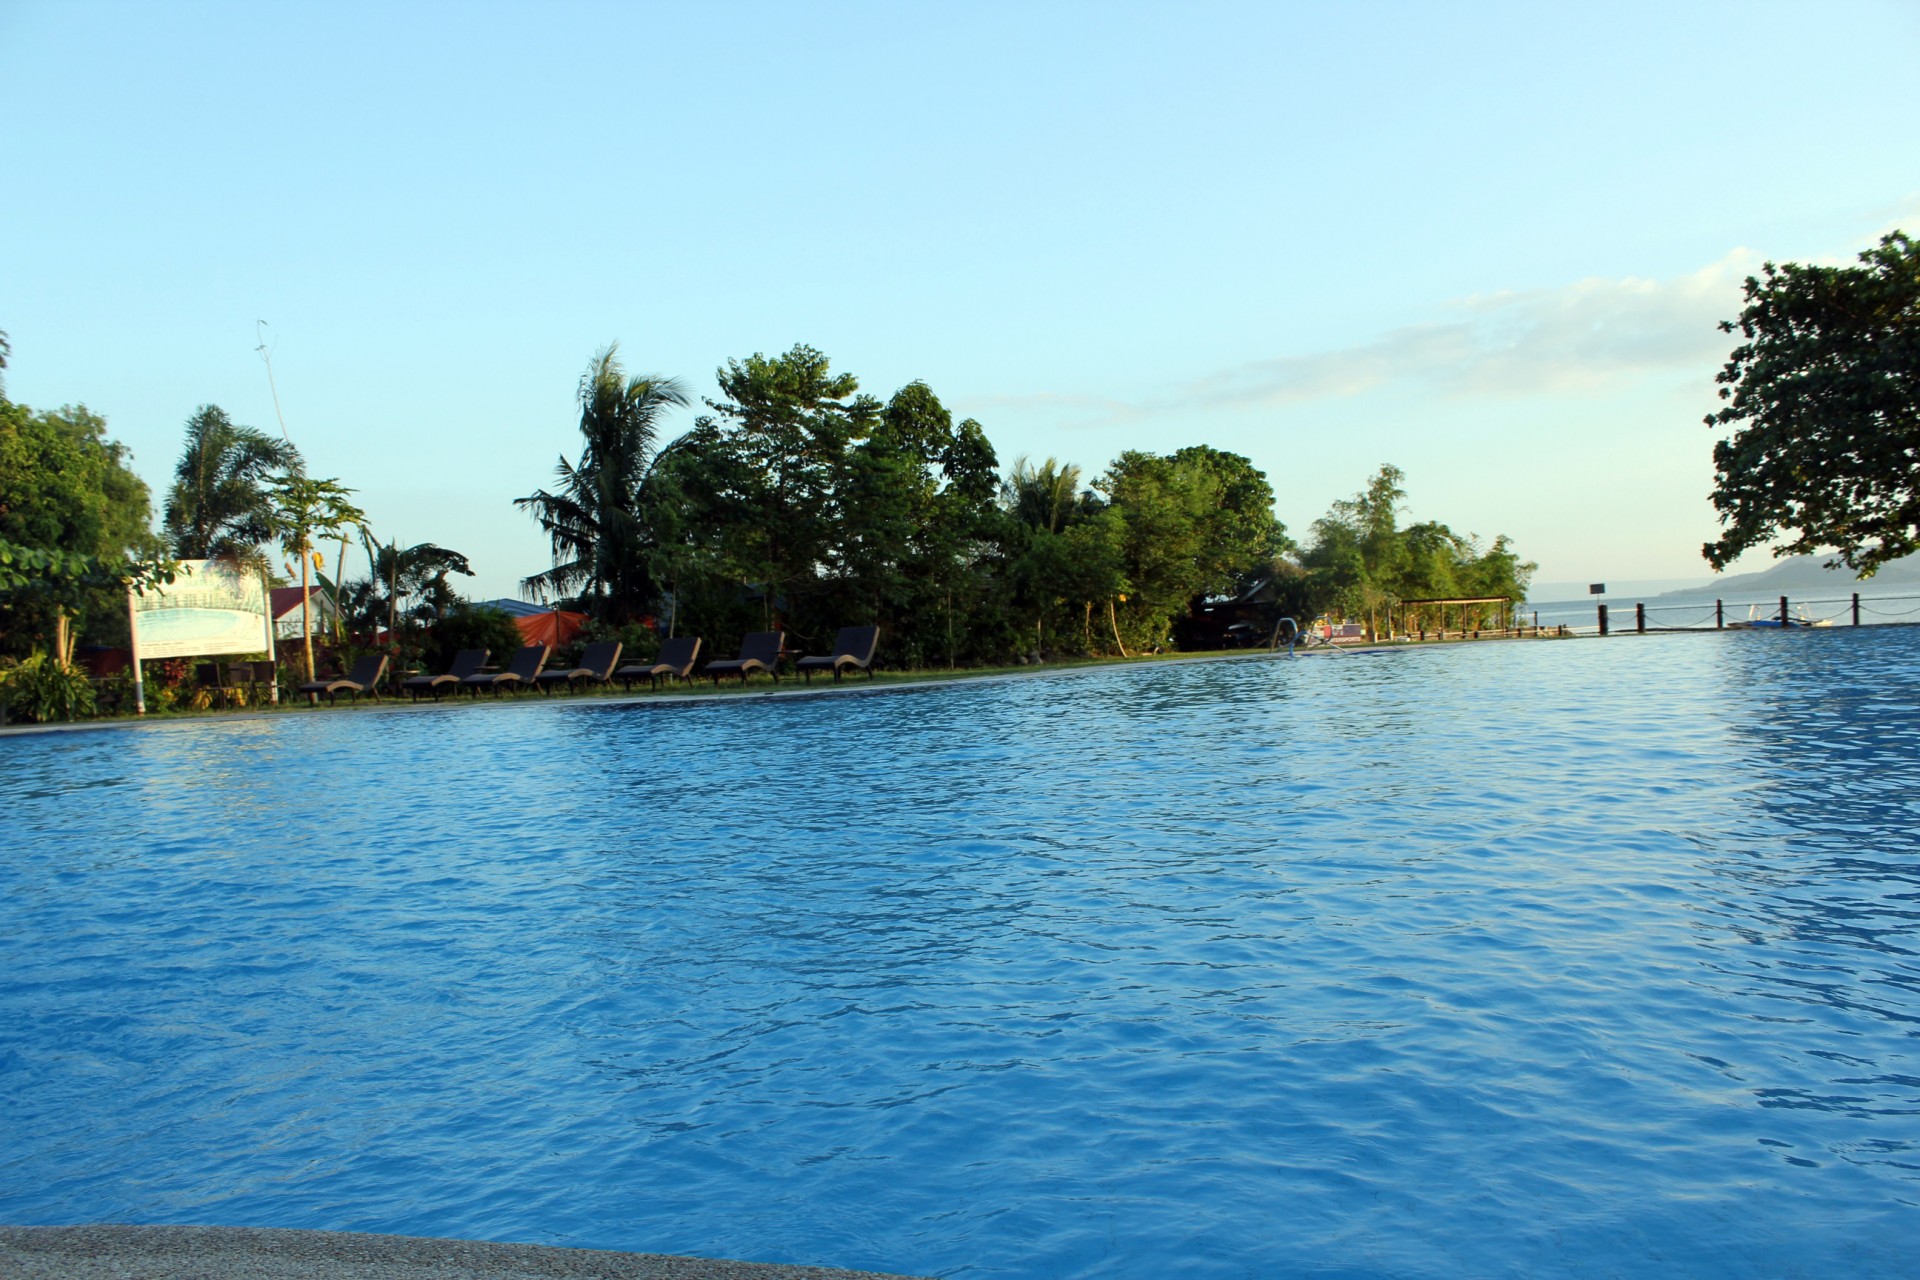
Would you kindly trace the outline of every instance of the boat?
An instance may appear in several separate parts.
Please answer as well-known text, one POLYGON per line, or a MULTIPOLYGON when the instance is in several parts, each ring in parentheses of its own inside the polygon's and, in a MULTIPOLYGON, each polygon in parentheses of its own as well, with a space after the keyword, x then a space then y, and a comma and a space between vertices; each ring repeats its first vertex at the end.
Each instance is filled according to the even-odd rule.
POLYGON ((1794 629, 1814 627, 1828 627, 1832 625, 1832 619, 1810 617, 1805 605, 1799 606, 1796 613, 1782 617, 1777 611, 1762 616, 1761 611, 1763 606, 1757 604, 1750 606, 1748 620, 1727 623, 1727 629, 1794 629))

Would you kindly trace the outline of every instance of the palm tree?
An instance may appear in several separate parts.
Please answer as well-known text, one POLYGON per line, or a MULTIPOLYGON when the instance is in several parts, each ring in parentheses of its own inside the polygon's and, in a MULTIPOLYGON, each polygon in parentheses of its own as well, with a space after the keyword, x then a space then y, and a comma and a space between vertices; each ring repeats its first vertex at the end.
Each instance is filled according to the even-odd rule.
POLYGON ((1070 562, 1078 548, 1061 536, 1071 523, 1090 515, 1091 495, 1083 499, 1079 491, 1081 469, 1073 463, 1062 464, 1051 456, 1037 466, 1024 456, 1015 461, 1001 489, 1001 505, 1027 532, 1018 544, 1021 549, 1011 568, 1017 596, 1033 613, 1037 652, 1045 652, 1045 614, 1058 603, 1060 589, 1072 573, 1070 562))
POLYGON ((1036 466, 1023 456, 1015 462, 1003 489, 1003 501, 1008 510, 1028 527, 1052 533, 1061 532, 1075 513, 1081 470, 1076 464, 1061 464, 1051 457, 1036 466))
POLYGON ((311 633, 309 568, 318 538, 343 535, 347 530, 366 528, 366 514, 346 499, 352 491, 331 480, 317 480, 290 471, 269 481, 269 534, 278 538, 285 551, 299 559, 306 676, 310 682, 314 677, 314 660, 311 633))
POLYGON ((340 614, 369 632, 385 628, 396 637, 403 627, 428 627, 441 620, 460 598, 447 578, 450 573, 475 576, 465 555, 427 542, 403 549, 394 544, 380 544, 363 530, 362 539, 368 558, 368 579, 341 583, 339 596, 340 614))
POLYGON ((186 423, 186 443, 163 509, 165 532, 175 555, 183 559, 227 559, 257 565, 265 560, 260 548, 272 539, 272 504, 265 485, 270 473, 298 472, 303 463, 293 444, 275 440, 256 429, 234 424, 218 406, 206 405, 186 423))
POLYGON ((553 567, 522 580, 522 589, 536 601, 575 595, 606 621, 625 622, 646 608, 653 586, 648 569, 650 539, 644 507, 645 489, 656 459, 659 421, 670 408, 686 406, 690 400, 678 380, 651 375, 626 376, 617 358, 617 342, 596 354, 579 382, 580 430, 586 444, 577 464, 560 457, 557 492, 541 490, 514 503, 534 516, 551 539, 553 567))

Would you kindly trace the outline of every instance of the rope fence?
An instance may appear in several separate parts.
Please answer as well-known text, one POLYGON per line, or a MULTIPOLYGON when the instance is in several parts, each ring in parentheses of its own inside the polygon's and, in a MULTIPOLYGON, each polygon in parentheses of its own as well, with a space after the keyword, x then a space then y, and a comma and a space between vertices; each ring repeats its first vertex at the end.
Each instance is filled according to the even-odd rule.
POLYGON ((1864 596, 1856 592, 1841 598, 1824 597, 1796 600, 1784 595, 1761 600, 1715 601, 1709 607, 1696 602, 1686 604, 1614 606, 1596 604, 1593 625, 1569 625, 1566 632, 1582 635, 1606 635, 1746 629, 1767 630, 1874 625, 1912 625, 1902 620, 1920 618, 1920 595, 1864 596))
MULTIPOLYGON (((1416 642, 1535 638, 1545 639, 1628 634, 1681 633, 1726 630, 1766 630, 1920 624, 1920 595, 1852 595, 1795 599, 1784 596, 1662 604, 1595 605, 1591 623, 1581 623, 1568 618, 1570 603, 1551 605, 1547 622, 1524 605, 1503 611, 1502 624, 1483 625, 1484 620, 1435 626, 1429 616, 1415 615, 1394 619, 1381 630, 1381 636, 1416 642)), ((1334 645, 1352 642, 1350 637, 1332 638, 1334 645)))

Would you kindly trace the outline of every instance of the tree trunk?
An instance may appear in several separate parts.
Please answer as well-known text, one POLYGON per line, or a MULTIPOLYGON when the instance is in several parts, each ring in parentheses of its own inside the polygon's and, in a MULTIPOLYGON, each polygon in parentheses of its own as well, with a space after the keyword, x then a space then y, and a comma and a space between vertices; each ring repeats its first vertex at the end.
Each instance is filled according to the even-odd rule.
POLYGON ((344 562, 348 539, 344 529, 341 534, 338 554, 335 571, 335 585, 336 607, 334 621, 334 632, 336 645, 344 641, 344 619, 338 606, 344 587, 344 562))
POLYGON ((1122 657, 1130 657, 1121 639, 1117 624, 1117 610, 1114 602, 1110 597, 1109 602, 1109 618, 1116 644, 1122 657))
POLYGON ((65 608, 55 608, 55 628, 53 656, 55 663, 63 667, 70 665, 70 651, 72 647, 69 616, 65 608))
MULTIPOLYGON (((399 643, 397 628, 397 593, 398 553, 396 541, 390 572, 389 595, 389 623, 386 644, 387 650, 395 659, 389 663, 385 676, 392 689, 397 693, 402 678, 399 643)), ((344 592, 344 563, 337 567, 336 586, 336 621, 344 628, 344 620, 340 605, 344 592)))
MULTIPOLYGON (((309 576, 310 562, 308 549, 303 546, 300 550, 302 600, 301 605, 306 677, 308 682, 315 680, 315 667, 311 636, 309 576)), ((317 703, 317 695, 309 694, 310 703, 317 703)))

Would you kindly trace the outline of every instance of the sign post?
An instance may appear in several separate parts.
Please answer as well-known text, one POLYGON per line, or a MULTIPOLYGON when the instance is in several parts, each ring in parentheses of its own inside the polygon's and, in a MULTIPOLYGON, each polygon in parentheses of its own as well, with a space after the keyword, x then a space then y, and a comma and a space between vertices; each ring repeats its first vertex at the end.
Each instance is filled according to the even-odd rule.
POLYGON ((136 711, 145 714, 142 660, 150 658, 205 656, 266 651, 271 658, 274 652, 273 625, 265 577, 241 573, 223 562, 203 560, 182 561, 173 583, 151 585, 142 590, 128 590, 130 645, 134 670, 136 711))
POLYGON ((135 711, 137 715, 145 715, 145 710, 142 659, 137 609, 135 604, 134 593, 130 588, 128 599, 130 646, 135 711))
POLYGON ((260 582, 263 599, 269 602, 268 607, 263 610, 263 626, 265 641, 265 648, 274 677, 269 686, 269 702, 277 706, 279 700, 278 693, 279 684, 277 674, 277 644, 271 605, 271 592, 263 572, 260 582))

